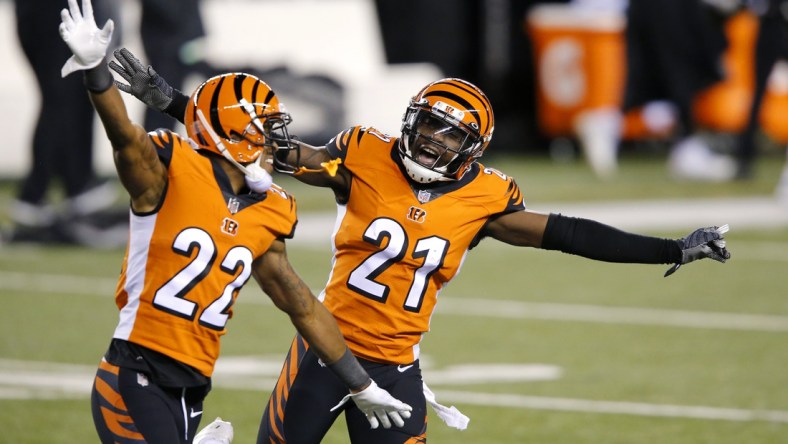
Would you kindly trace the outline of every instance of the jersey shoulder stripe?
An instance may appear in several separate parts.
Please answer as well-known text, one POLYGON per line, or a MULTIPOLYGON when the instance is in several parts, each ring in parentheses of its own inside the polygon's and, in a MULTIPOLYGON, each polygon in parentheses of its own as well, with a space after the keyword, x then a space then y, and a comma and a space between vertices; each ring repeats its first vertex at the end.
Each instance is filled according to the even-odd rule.
POLYGON ((341 132, 330 141, 327 145, 327 149, 332 158, 339 158, 345 161, 349 151, 358 148, 362 149, 367 145, 363 142, 369 139, 369 136, 373 136, 377 140, 387 143, 397 138, 383 133, 372 127, 355 126, 341 132))
POLYGON ((168 167, 172 157, 172 153, 175 147, 184 147, 193 150, 193 149, 189 141, 183 138, 178 134, 166 129, 157 129, 148 133, 149 138, 157 149, 157 155, 168 167))
POLYGON ((517 211, 521 211, 525 209, 525 201, 522 193, 514 178, 505 174, 494 168, 485 167, 484 165, 479 163, 480 173, 474 178, 473 182, 477 182, 488 193, 485 193, 492 202, 497 202, 495 206, 499 206, 505 199, 506 204, 502 207, 497 208, 494 214, 504 214, 517 211))

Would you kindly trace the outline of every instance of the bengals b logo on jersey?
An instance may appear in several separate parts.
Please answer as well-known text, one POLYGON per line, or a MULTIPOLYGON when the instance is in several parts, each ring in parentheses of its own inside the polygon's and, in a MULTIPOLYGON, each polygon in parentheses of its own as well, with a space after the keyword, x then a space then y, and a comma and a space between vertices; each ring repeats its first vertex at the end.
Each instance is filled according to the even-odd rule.
POLYGON ((411 206, 408 211, 407 216, 408 219, 418 223, 423 223, 425 220, 427 212, 425 210, 415 206, 411 206))
POLYGON ((228 217, 225 217, 222 222, 221 231, 232 236, 234 236, 237 234, 239 225, 238 222, 228 217))

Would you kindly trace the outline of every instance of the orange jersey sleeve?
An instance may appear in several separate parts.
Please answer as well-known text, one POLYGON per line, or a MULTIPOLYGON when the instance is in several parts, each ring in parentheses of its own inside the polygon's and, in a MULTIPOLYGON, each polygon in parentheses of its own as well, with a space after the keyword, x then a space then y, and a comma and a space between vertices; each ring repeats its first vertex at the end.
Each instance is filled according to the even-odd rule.
POLYGON ((372 129, 356 127, 342 133, 330 142, 327 148, 332 155, 342 158, 345 166, 352 174, 350 195, 346 205, 339 205, 334 242, 334 261, 330 279, 321 297, 334 315, 352 351, 362 358, 388 363, 409 363, 418 358, 420 337, 429 330, 429 322, 441 289, 458 273, 466 253, 476 242, 485 223, 491 216, 524 209, 523 197, 513 179, 477 163, 460 180, 429 188, 412 188, 401 168, 396 145, 399 140, 372 129))
POLYGON ((296 222, 296 205, 294 199, 279 187, 274 186, 264 194, 235 195, 230 187, 229 180, 217 162, 197 153, 184 139, 168 131, 160 131, 149 135, 159 151, 160 157, 168 167, 168 183, 160 206, 149 214, 131 214, 129 240, 116 293, 116 302, 120 310, 120 320, 113 337, 132 342, 154 350, 193 367, 206 376, 211 376, 220 348, 220 337, 224 334, 237 294, 251 276, 252 262, 266 251, 275 239, 292 237, 296 222))

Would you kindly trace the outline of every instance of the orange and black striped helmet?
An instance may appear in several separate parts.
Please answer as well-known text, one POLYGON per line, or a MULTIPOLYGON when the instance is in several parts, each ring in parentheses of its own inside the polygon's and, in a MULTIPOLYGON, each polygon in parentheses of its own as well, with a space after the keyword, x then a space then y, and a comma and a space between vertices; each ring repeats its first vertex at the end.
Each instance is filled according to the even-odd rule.
POLYGON ((479 88, 467 81, 456 78, 445 78, 428 84, 412 98, 403 118, 402 129, 402 138, 399 145, 400 153, 405 167, 410 177, 417 182, 426 183, 438 180, 455 180, 461 178, 473 162, 481 156, 489 144, 494 130, 494 117, 491 104, 487 97, 479 88), (431 156, 419 155, 425 145, 431 156))
POLYGON ((290 139, 286 128, 292 119, 274 92, 265 82, 250 74, 236 72, 219 75, 209 79, 199 86, 190 97, 186 110, 184 123, 189 137, 196 143, 198 147, 228 157, 241 164, 252 162, 258 158, 266 146, 272 146, 273 142, 283 145, 289 144, 290 139))

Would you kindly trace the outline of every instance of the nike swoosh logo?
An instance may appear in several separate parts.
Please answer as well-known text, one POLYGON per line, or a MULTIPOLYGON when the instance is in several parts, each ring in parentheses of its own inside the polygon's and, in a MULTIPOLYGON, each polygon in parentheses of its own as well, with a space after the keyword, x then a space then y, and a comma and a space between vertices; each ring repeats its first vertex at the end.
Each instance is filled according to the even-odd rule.
POLYGON ((401 373, 402 373, 413 367, 413 364, 405 366, 399 365, 398 364, 397 370, 401 373))
POLYGON ((202 415, 203 411, 194 411, 192 408, 190 412, 190 417, 193 418, 197 417, 198 416, 202 415))

